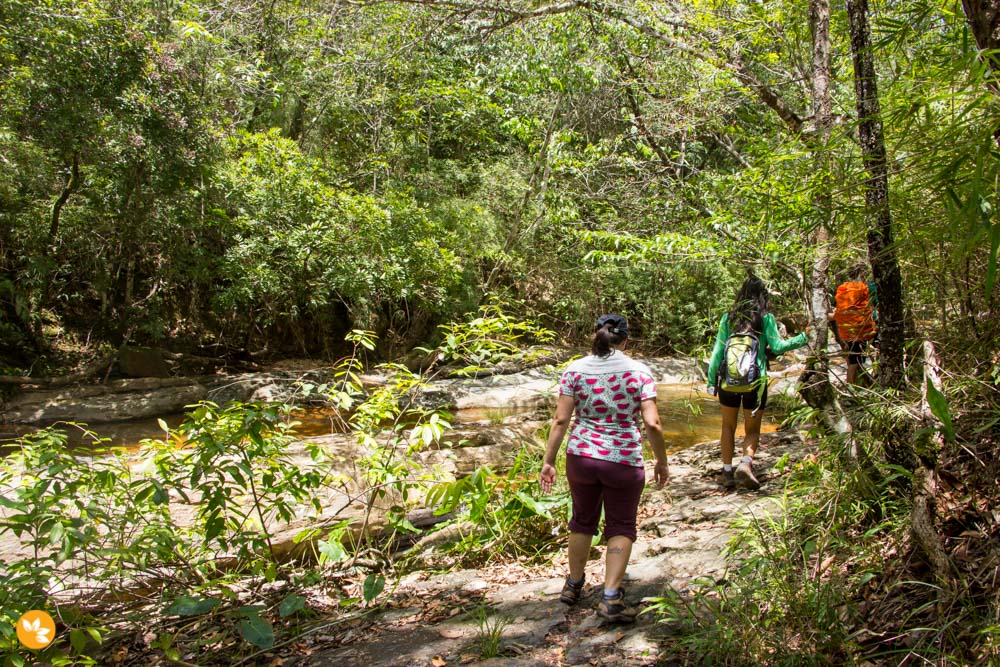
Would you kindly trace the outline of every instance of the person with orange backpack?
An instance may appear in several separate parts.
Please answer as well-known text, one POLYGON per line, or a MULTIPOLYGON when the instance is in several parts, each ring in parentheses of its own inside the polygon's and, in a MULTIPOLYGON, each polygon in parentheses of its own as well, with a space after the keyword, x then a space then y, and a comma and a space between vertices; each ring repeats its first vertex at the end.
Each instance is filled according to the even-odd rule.
POLYGON ((850 385, 856 385, 868 351, 869 342, 877 336, 877 315, 875 309, 877 302, 875 294, 874 284, 865 281, 866 267, 862 264, 854 267, 850 274, 852 279, 838 285, 835 297, 836 309, 827 315, 834 325, 837 340, 848 353, 848 362, 846 382, 850 385))

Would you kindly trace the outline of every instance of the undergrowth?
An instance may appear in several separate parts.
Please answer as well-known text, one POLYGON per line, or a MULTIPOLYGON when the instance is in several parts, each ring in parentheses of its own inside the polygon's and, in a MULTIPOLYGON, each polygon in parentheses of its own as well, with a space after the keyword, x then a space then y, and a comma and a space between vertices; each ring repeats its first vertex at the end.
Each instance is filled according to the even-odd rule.
MULTIPOLYGON (((0 465, 0 535, 16 553, 0 562, 0 664, 20 667, 37 658, 51 664, 148 664, 161 661, 244 664, 313 634, 357 622, 387 600, 400 571, 392 560, 401 536, 416 533, 406 514, 420 504, 460 516, 476 525, 475 538, 457 546, 455 562, 530 555, 546 541, 551 522, 560 521, 565 498, 537 499, 537 459, 526 448, 503 474, 484 467, 469 477, 451 478, 420 460, 421 451, 438 446, 450 426, 440 411, 419 406, 418 397, 427 380, 398 366, 388 367, 393 379, 373 390, 361 384, 361 352, 375 347, 371 332, 355 331, 347 336, 356 351, 336 364, 333 383, 301 389, 326 396, 358 441, 357 478, 332 473, 329 451, 314 440, 293 447, 294 410, 278 404, 202 404, 193 409, 182 426, 144 444, 140 455, 109 449, 85 455, 69 450, 65 432, 53 428, 22 439, 0 465), (18 616, 31 609, 45 610, 57 620, 55 640, 35 656, 28 655, 13 633, 18 616), (307 526, 296 533, 287 532, 297 518, 307 526)), ((450 334, 475 351, 483 333, 529 326, 488 311, 465 326, 451 325, 450 334)), ((511 350, 491 350, 490 362, 502 360, 511 350)), ((490 621, 487 634, 499 639, 500 625, 490 621)), ((98 450, 108 443, 91 433, 98 450)))
POLYGON ((996 423, 1000 423, 996 386, 999 374, 988 369, 980 377, 946 376, 944 395, 931 398, 934 421, 921 414, 919 396, 864 390, 851 400, 854 443, 829 435, 822 440, 823 455, 797 464, 773 510, 744 520, 728 552, 733 565, 724 582, 704 580, 683 591, 668 591, 650 610, 670 631, 661 655, 669 656, 663 664, 718 665, 957 665, 1000 664, 1000 596, 997 592, 1000 534, 996 423), (912 537, 913 472, 919 464, 933 471, 935 531, 951 568, 945 581, 935 576, 912 537))

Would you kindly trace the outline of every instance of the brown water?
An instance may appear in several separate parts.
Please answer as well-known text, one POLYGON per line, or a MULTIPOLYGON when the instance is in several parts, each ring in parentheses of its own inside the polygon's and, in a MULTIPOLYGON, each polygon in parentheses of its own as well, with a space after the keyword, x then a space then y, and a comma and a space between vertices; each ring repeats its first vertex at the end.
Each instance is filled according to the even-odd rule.
MULTIPOLYGON (((721 431, 721 415, 716 398, 696 390, 695 385, 659 384, 657 402, 668 450, 674 453, 700 442, 718 439, 721 431)), ((146 419, 94 425, 93 430, 103 439, 111 440, 102 445, 135 448, 144 440, 164 437, 157 418, 146 419)), ((342 420, 336 411, 329 407, 303 409, 295 412, 293 418, 300 423, 294 431, 302 436, 317 436, 344 431, 342 420)), ((453 415, 452 423, 457 425, 501 423, 508 418, 522 416, 535 410, 530 408, 480 408, 460 411, 453 415)), ((35 432, 38 428, 30 426, 2 425, 0 429, 0 448, 21 436, 35 432)), ((76 447, 91 448, 95 446, 95 437, 78 427, 66 426, 71 444, 76 447)), ((781 422, 782 416, 769 411, 765 415, 762 432, 774 432, 781 422)), ((160 417, 172 430, 184 420, 183 413, 160 417)), ((742 425, 737 429, 737 437, 742 436, 742 425)))
MULTIPOLYGON (((702 391, 696 392, 693 386, 670 384, 660 384, 658 388, 657 402, 668 451, 672 453, 685 449, 697 443, 719 439, 722 425, 721 413, 718 399, 702 391)), ((762 434, 777 431, 785 415, 770 410, 765 410, 761 430, 762 434)), ((741 416, 735 437, 740 438, 743 434, 743 420, 741 416)))

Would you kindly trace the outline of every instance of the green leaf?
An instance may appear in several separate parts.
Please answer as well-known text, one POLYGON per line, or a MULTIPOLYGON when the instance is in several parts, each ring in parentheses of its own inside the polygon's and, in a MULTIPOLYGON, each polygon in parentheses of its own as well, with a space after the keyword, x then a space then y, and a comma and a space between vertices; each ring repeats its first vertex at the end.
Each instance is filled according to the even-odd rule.
POLYGON ((167 491, 159 482, 154 481, 151 483, 155 486, 155 491, 152 496, 152 501, 154 504, 161 505, 169 502, 169 494, 167 491))
POLYGON ((205 538, 207 542, 221 535, 225 525, 224 519, 220 516, 213 516, 206 522, 205 531, 205 538))
POLYGON ((284 598, 279 605, 279 615, 283 618, 294 614, 301 610, 305 607, 306 600, 303 596, 293 593, 284 598))
POLYGON ((257 615, 252 615, 238 622, 238 627, 240 632, 244 639, 251 644, 260 648, 270 648, 274 643, 274 633, 271 624, 266 620, 257 615))
POLYGON ((266 606, 262 604, 254 604, 252 605, 246 605, 235 609, 230 613, 235 616, 239 616, 245 618, 249 618, 259 616, 260 612, 265 610, 266 606))
POLYGON ((77 629, 70 630, 70 644, 77 653, 82 653, 86 646, 87 640, 87 635, 83 630, 77 629))
POLYGON ((61 542, 65 534, 65 528, 63 524, 57 522, 52 525, 49 534, 49 543, 52 545, 56 545, 61 542))
POLYGON ((381 575, 376 575, 372 572, 366 579, 363 586, 363 594, 365 602, 370 602, 378 596, 385 588, 385 577, 381 575))
POLYGON ((546 518, 551 518, 551 517, 547 509, 538 503, 537 501, 521 491, 517 491, 514 495, 525 507, 529 509, 537 515, 546 518))
POLYGON ((317 528, 306 528, 293 536, 293 544, 299 544, 304 541, 309 540, 317 536, 321 531, 317 528))
POLYGON ((320 542, 318 548, 322 559, 326 562, 338 563, 346 560, 348 555, 342 544, 338 541, 338 536, 334 536, 324 541, 320 542))
POLYGON ((927 383, 926 395, 928 403, 934 416, 942 423, 945 436, 948 441, 954 441, 954 434, 949 407, 943 394, 930 382, 927 383))
POLYGON ((196 598, 184 596, 177 599, 164 610, 164 614, 169 615, 190 616, 204 614, 214 609, 220 604, 220 600, 213 598, 196 598))
POLYGON ((7 508, 16 510, 23 511, 25 505, 9 499, 4 496, 0 495, 0 506, 7 507, 7 508))

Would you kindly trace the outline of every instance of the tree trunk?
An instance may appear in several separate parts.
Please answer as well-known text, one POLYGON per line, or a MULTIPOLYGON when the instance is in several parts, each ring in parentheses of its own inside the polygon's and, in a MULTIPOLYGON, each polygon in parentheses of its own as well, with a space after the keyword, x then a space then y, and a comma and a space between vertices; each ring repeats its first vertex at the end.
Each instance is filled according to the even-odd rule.
POLYGON ((927 461, 921 462, 914 473, 910 532, 915 547, 931 567, 936 581, 949 598, 952 591, 953 567, 935 526, 936 506, 936 464, 937 452, 944 444, 941 434, 941 425, 932 412, 927 392, 932 385, 939 393, 942 387, 938 359, 933 344, 926 340, 923 345, 923 362, 924 366, 921 407, 921 418, 924 431, 929 434, 926 448, 934 454, 927 461))
POLYGON ((70 167, 70 172, 65 185, 58 198, 53 204, 50 219, 50 226, 48 236, 48 252, 53 253, 58 236, 60 223, 61 212, 73 191, 78 187, 80 179, 79 166, 79 152, 74 152, 72 156, 72 161, 70 167))
MULTIPOLYGON (((996 93, 1000 94, 1000 84, 997 79, 1000 74, 1000 0, 962 0, 962 5, 966 15, 970 28, 980 52, 980 59, 987 64, 993 76, 988 82, 989 87, 996 93)), ((993 131, 994 142, 1000 147, 1000 124, 993 131)))
POLYGON ((893 240, 888 194, 888 168, 877 88, 877 82, 871 43, 867 0, 847 0, 859 124, 858 132, 866 171, 865 196, 869 227, 867 233, 868 254, 874 278, 878 299, 880 339, 878 377, 879 384, 884 387, 899 387, 903 384, 904 334, 904 319, 901 276, 893 240))
MULTIPOLYGON (((981 59, 987 64, 994 75, 1000 74, 1000 56, 998 52, 1000 48, 1000 0, 962 0, 962 4, 970 28, 980 52, 981 59)), ((989 83, 995 91, 1000 92, 995 79, 989 83)))
POLYGON ((830 13, 829 0, 810 0, 810 19, 813 43, 812 97, 818 139, 813 152, 816 173, 821 180, 814 196, 814 204, 819 216, 819 223, 813 237, 815 252, 811 282, 811 306, 813 325, 812 341, 814 351, 823 361, 825 366, 828 331, 826 314, 829 306, 827 296, 827 272, 830 261, 829 241, 833 213, 828 145, 832 124, 832 103, 829 90, 830 73, 830 13))
POLYGON ((812 325, 810 340, 813 352, 806 363, 807 368, 800 377, 801 395, 807 403, 821 412, 824 424, 832 432, 845 435, 852 431, 829 379, 829 361, 826 353, 828 342, 828 325, 827 272, 830 261, 830 234, 833 213, 828 145, 832 126, 832 102, 829 91, 830 73, 830 46, 829 31, 830 15, 829 0, 810 0, 810 18, 813 46, 812 98, 817 129, 816 141, 812 143, 815 172, 820 180, 814 195, 814 205, 819 218, 817 227, 811 238, 815 251, 810 281, 810 306, 812 325))

